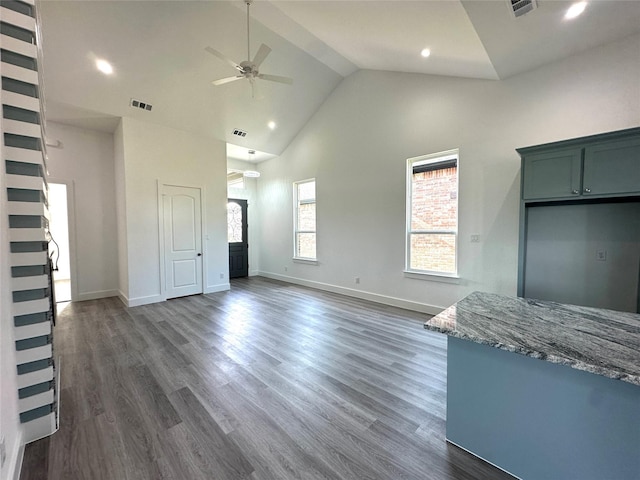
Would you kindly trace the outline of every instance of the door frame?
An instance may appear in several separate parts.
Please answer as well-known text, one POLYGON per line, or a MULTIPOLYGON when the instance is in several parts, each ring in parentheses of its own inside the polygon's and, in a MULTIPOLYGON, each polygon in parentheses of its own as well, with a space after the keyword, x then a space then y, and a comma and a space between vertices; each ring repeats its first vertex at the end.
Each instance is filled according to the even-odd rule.
POLYGON ((46 183, 61 184, 66 185, 67 201, 67 211, 69 246, 70 276, 70 290, 72 302, 83 300, 78 298, 77 271, 77 249, 76 226, 75 203, 75 182, 72 180, 63 179, 55 177, 48 177, 46 183))
POLYGON ((200 193, 200 211, 202 262, 202 294, 206 293, 207 277, 206 261, 207 257, 207 251, 205 239, 206 237, 205 230, 206 232, 205 189, 200 185, 185 185, 174 182, 165 182, 157 178, 157 187, 158 236, 159 242, 158 261, 160 276, 160 293, 161 301, 167 301, 165 265, 164 216, 164 204, 163 199, 165 186, 170 187, 177 187, 197 189, 200 193))

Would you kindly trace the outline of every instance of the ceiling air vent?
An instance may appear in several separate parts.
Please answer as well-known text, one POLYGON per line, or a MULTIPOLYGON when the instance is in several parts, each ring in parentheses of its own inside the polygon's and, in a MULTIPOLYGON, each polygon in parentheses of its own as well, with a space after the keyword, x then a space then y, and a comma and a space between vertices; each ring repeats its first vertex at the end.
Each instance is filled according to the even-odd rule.
POLYGON ((233 132, 233 134, 241 137, 246 137, 247 133, 247 132, 238 129, 234 129, 233 132))
POLYGON ((152 109, 152 105, 146 102, 143 102, 132 98, 130 101, 130 106, 136 108, 143 109, 141 110, 151 111, 152 109))
POLYGON ((537 4, 536 0, 507 0, 507 3, 512 14, 516 18, 526 14, 531 11, 537 8, 537 4))

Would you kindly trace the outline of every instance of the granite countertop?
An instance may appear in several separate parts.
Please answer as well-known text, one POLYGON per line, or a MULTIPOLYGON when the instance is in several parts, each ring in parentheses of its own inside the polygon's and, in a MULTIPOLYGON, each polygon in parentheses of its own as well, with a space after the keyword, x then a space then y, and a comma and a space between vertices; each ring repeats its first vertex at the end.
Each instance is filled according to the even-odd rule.
POLYGON ((490 346, 620 380, 640 386, 640 314, 622 312, 479 292, 474 292, 425 323, 425 328, 490 346))

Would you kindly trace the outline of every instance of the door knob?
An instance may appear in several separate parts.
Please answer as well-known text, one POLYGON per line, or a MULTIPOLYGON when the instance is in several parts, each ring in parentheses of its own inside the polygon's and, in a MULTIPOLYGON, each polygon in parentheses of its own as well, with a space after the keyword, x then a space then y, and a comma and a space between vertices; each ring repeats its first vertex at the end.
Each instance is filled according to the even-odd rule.
POLYGON ((591 189, 589 188, 585 188, 584 191, 586 193, 591 193, 591 189))
POLYGON ((197 256, 199 256, 199 257, 203 255, 200 253, 198 253, 197 256))
POLYGON ((577 189, 573 189, 571 193, 576 195, 580 193, 579 192, 577 189))

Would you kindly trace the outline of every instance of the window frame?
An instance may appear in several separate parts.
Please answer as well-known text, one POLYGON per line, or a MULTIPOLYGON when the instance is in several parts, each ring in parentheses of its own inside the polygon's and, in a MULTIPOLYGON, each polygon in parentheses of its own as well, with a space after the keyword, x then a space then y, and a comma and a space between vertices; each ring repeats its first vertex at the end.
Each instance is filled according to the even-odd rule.
POLYGON ((317 187, 316 177, 293 182, 293 259, 297 261, 312 263, 317 262, 317 195, 316 187, 317 187), (316 209, 316 219, 314 231, 308 230, 298 230, 299 208, 302 205, 307 205, 310 204, 314 204, 316 209), (306 257, 298 256, 298 234, 303 234, 305 233, 313 233, 315 236, 315 257, 306 257), (298 197, 299 195, 299 185, 314 182, 314 195, 313 200, 304 200, 301 202, 298 197))
POLYGON ((233 169, 229 169, 227 172, 227 191, 232 190, 245 190, 246 188, 245 178, 242 171, 233 169), (240 176, 233 180, 229 181, 229 174, 231 173, 235 174, 240 176))
POLYGON ((459 182, 460 162, 459 149, 452 149, 444 151, 410 158, 408 158, 406 164, 406 212, 405 235, 405 267, 404 272, 409 278, 434 277, 458 279, 459 240, 459 182), (452 230, 412 230, 411 225, 413 206, 412 198, 413 196, 413 169, 416 164, 427 165, 449 164, 455 159, 456 173, 456 228, 452 230), (426 270, 411 268, 411 237, 416 234, 446 234, 454 236, 455 246, 454 257, 455 270, 452 272, 444 272, 433 270, 426 270))

